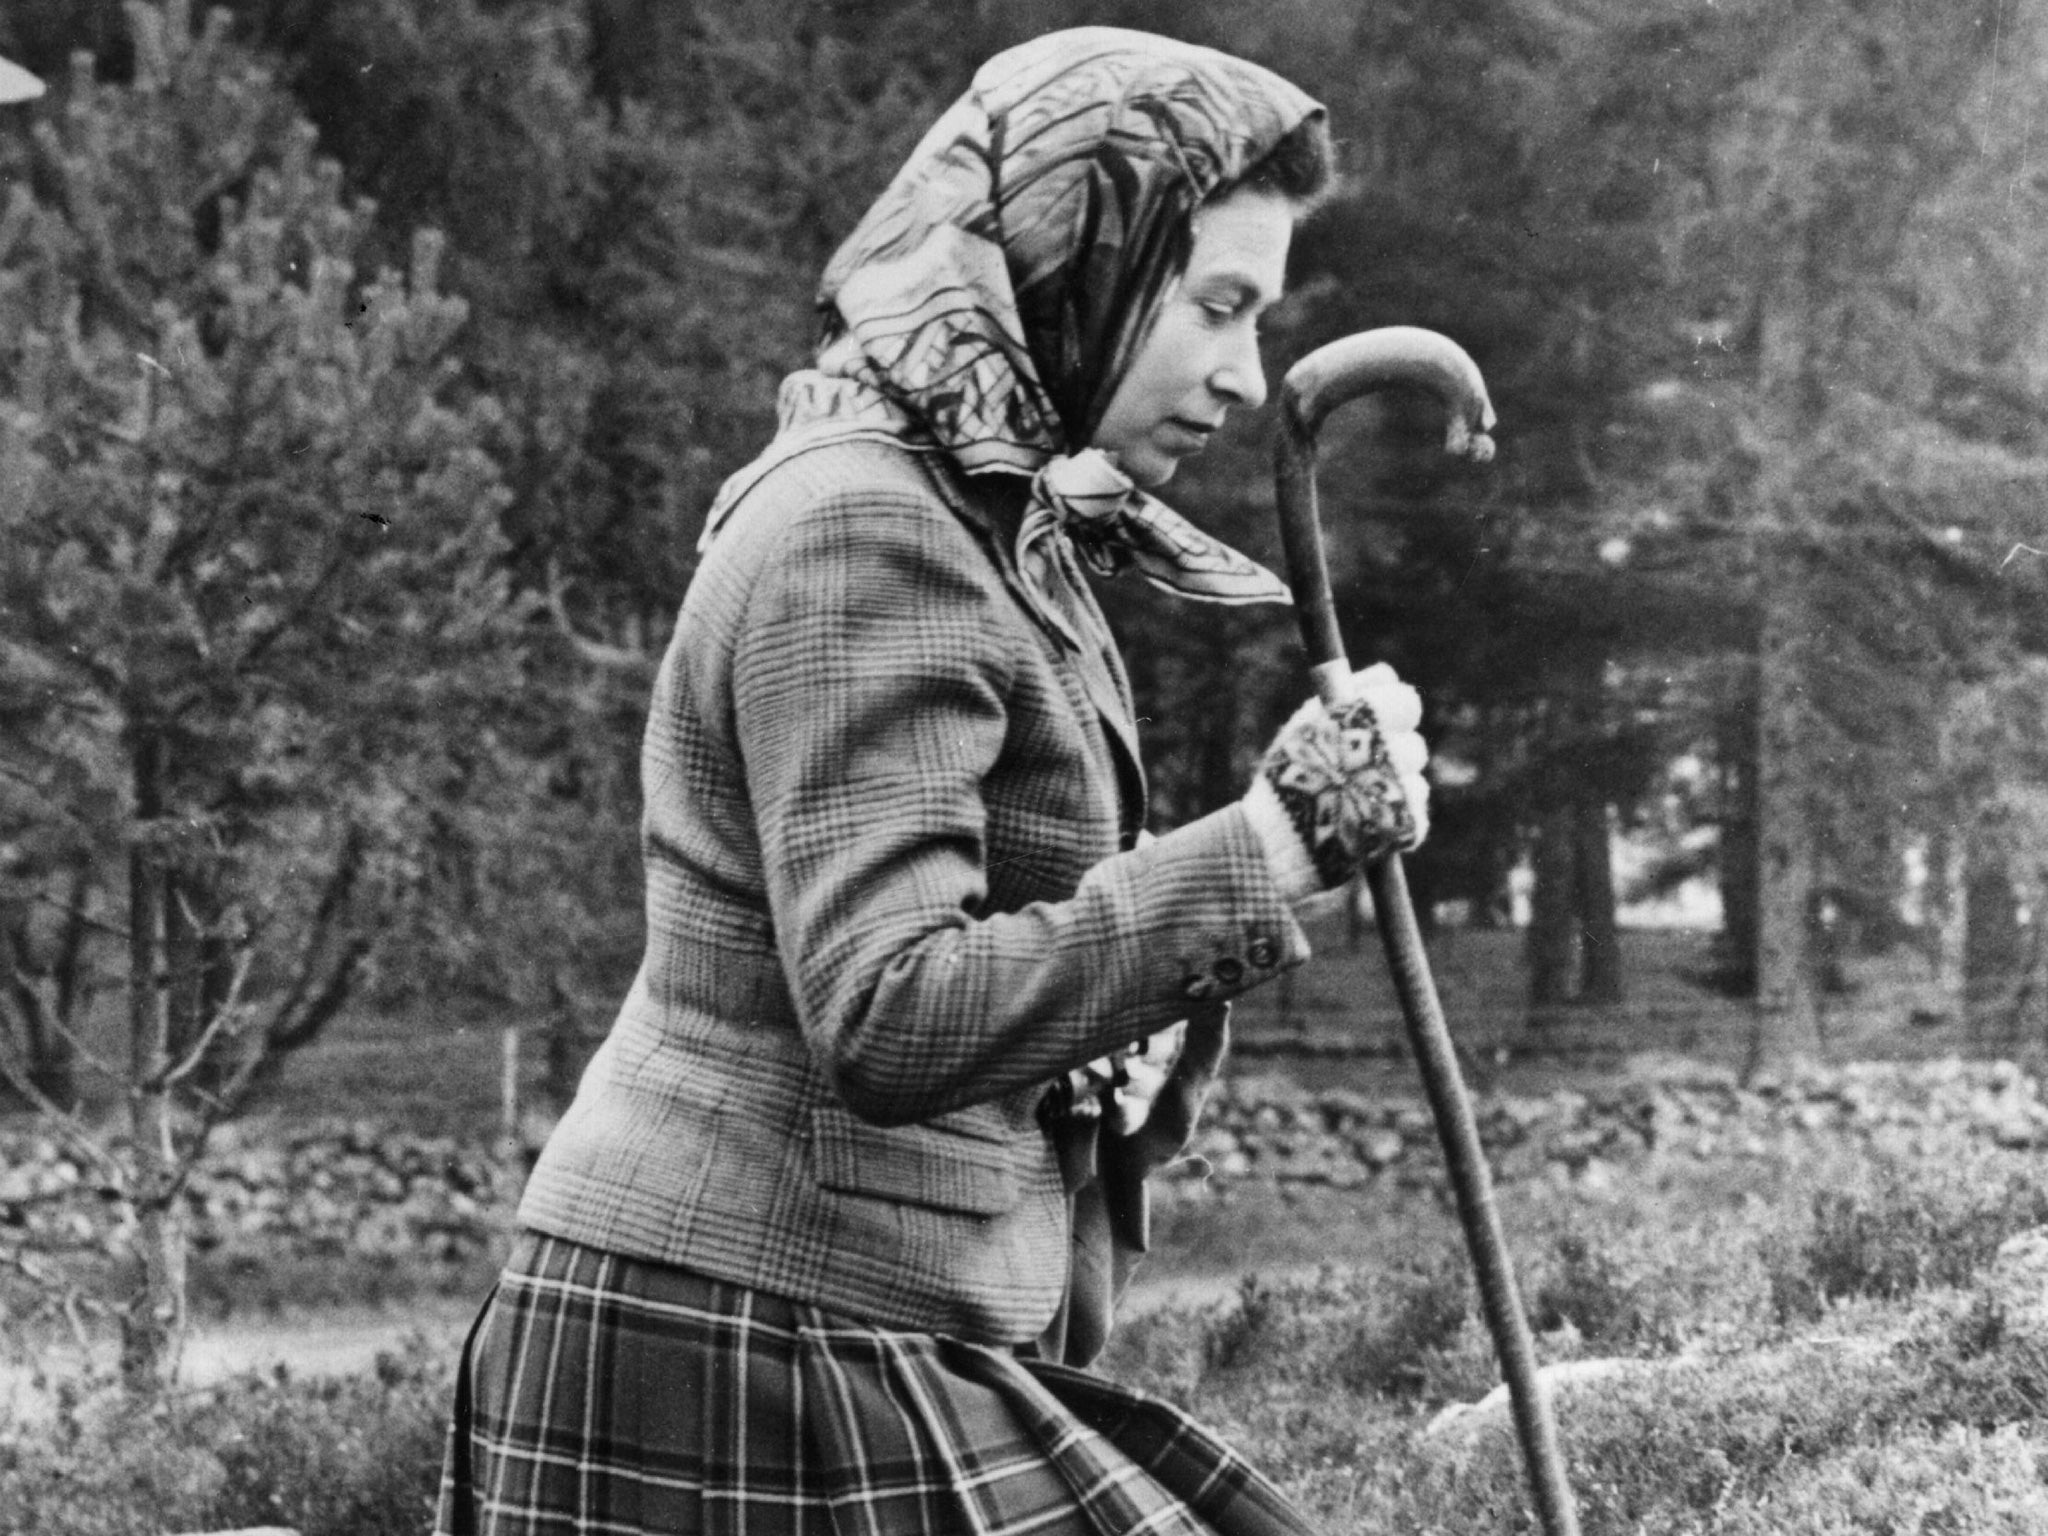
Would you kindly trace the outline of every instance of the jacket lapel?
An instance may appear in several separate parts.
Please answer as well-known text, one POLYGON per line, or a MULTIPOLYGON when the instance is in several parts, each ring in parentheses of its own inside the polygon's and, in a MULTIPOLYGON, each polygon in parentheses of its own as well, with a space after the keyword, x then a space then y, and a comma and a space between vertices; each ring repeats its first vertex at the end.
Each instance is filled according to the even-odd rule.
POLYGON ((1119 793, 1119 816, 1123 847, 1130 848, 1146 819, 1147 789, 1136 731, 1135 708, 1127 675, 1107 623, 1064 538, 1057 542, 1065 590, 1053 595, 1070 626, 1066 631, 1047 620, 1016 561, 1015 541, 1022 512, 1021 499, 966 495, 940 462, 920 456, 943 497, 977 534, 1025 613, 1051 639, 1060 659, 1078 681, 1086 707, 1095 717, 1109 750, 1119 793))
POLYGON ((1069 576, 1070 607, 1082 621, 1077 627, 1084 641, 1074 658, 1084 686, 1110 741, 1123 801, 1124 846, 1129 847, 1145 820, 1147 793, 1136 729, 1135 708, 1128 677, 1106 620, 1093 594, 1069 557, 1063 561, 1069 576))

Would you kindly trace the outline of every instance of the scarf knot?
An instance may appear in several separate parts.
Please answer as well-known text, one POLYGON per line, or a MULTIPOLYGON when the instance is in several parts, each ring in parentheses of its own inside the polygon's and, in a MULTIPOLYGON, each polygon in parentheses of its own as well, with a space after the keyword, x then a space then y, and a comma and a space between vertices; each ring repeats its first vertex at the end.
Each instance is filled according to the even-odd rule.
MULTIPOLYGON (((1051 595, 1063 574, 1062 543, 1069 544, 1080 560, 1099 575, 1112 576, 1133 568, 1158 588, 1196 600, 1235 604, 1292 601, 1288 587, 1273 573, 1200 529, 1137 486, 1101 449, 1088 449, 1049 459, 1033 477, 1031 497, 1017 537, 1017 563, 1036 593, 1051 595)), ((1064 631, 1056 600, 1045 615, 1064 631)))

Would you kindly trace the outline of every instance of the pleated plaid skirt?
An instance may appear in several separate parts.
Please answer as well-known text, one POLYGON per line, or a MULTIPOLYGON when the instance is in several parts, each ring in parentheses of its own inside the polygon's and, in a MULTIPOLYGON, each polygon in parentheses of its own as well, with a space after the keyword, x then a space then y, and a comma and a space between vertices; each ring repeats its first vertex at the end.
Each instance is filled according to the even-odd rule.
POLYGON ((464 1349, 439 1501, 436 1536, 849 1536, 1102 1536, 1143 1531, 1148 1536, 1307 1536, 1306 1520, 1241 1458, 1173 1406, 1084 1372, 942 1337, 886 1330, 684 1271, 529 1233, 520 1238, 464 1349))

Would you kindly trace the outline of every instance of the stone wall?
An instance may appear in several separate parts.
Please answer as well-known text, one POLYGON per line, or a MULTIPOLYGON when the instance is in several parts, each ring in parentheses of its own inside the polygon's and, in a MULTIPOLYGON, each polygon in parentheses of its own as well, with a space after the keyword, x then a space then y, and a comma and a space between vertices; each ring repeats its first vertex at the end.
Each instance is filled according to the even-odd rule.
MULTIPOLYGON (((458 1260, 478 1254, 493 1241, 516 1193, 516 1179, 490 1148, 359 1122, 311 1123, 286 1133, 257 1137, 231 1127, 217 1134, 207 1160, 182 1192, 193 1243, 198 1251, 311 1256, 344 1254, 458 1260)), ((0 1135, 0 1251, 12 1241, 53 1253, 107 1248, 127 1215, 118 1201, 104 1198, 83 1160, 52 1137, 31 1132, 0 1135)))
MULTIPOLYGON (((2010 1063, 1947 1061, 1802 1069, 1742 1086, 1731 1075, 1673 1061, 1584 1088, 1531 1096, 1479 1094, 1475 1106, 1496 1180, 1599 1179, 1650 1154, 1705 1158, 1783 1153, 1815 1139, 1840 1137, 1930 1154, 1965 1140, 2006 1147, 2048 1147, 2048 1109, 2035 1076, 2010 1063)), ((365 1122, 309 1124, 285 1133, 225 1132, 183 1195, 197 1248, 224 1253, 381 1256, 457 1261, 483 1252, 502 1232, 522 1173, 487 1144, 428 1137, 365 1122)), ((1304 1089, 1279 1074, 1238 1075, 1218 1089, 1188 1159, 1167 1172, 1184 1196, 1249 1180, 1352 1188, 1383 1179, 1424 1185, 1440 1178, 1441 1162, 1430 1114, 1415 1096, 1304 1089)), ((31 1132, 0 1133, 0 1257, 12 1245, 51 1251, 104 1248, 124 1217, 121 1205, 97 1192, 83 1162, 51 1137, 31 1132)))
MULTIPOLYGON (((1814 1137, 1856 1140, 1909 1153, 1953 1145, 1957 1137, 2010 1148, 2048 1147, 2048 1108, 2036 1077, 2010 1062, 1947 1061, 1804 1067, 1742 1085, 1734 1074, 1671 1061, 1652 1065, 1593 1087, 1532 1096, 1476 1095, 1475 1110, 1496 1180, 1593 1175, 1651 1153, 1709 1158, 1770 1153, 1814 1137)), ((1430 1112, 1413 1096, 1376 1097, 1344 1090, 1308 1091, 1279 1076, 1240 1077, 1217 1090, 1178 1179, 1210 1183, 1257 1179, 1353 1187, 1383 1178, 1426 1183, 1440 1177, 1441 1157, 1430 1112)))

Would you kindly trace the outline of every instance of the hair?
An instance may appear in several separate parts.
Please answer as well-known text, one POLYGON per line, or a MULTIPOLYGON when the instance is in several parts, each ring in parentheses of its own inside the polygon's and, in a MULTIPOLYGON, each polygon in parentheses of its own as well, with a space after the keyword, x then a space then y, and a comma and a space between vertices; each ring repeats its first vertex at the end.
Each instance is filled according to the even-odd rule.
POLYGON ((1300 213, 1308 213, 1331 192, 1335 179, 1335 154, 1327 120, 1319 111, 1301 122, 1278 141, 1269 152, 1237 179, 1214 189, 1210 201, 1243 188, 1272 193, 1294 203, 1300 213))

